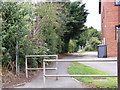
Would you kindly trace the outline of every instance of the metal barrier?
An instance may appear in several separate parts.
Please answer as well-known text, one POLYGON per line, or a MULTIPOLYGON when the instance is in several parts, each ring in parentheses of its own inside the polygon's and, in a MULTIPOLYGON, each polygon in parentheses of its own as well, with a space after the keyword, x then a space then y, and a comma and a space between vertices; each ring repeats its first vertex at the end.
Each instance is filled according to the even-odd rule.
MULTIPOLYGON (((58 60, 58 55, 26 55, 25 57, 25 61, 26 71, 25 69, 26 73, 26 78, 28 78, 28 70, 43 70, 43 68, 28 68, 27 59, 27 58, 38 57, 56 57, 55 61, 56 60, 58 60)), ((45 68, 49 70, 53 70, 53 69, 57 70, 57 67, 55 68, 45 68)), ((57 66, 57 62, 56 61, 56 66, 57 66)))
MULTIPOLYGON (((46 60, 48 59, 44 59, 43 62, 43 83, 45 88, 46 77, 117 77, 117 75, 68 75, 70 74, 66 75, 46 75, 46 73, 45 69, 46 71, 45 62, 111 62, 116 61, 118 60, 114 60, 110 59, 112 60, 108 59, 109 60, 105 59, 107 60, 99 59, 95 60, 97 59, 60 59, 56 60, 52 59, 46 60)), ((56 74, 57 74, 57 73, 56 72, 56 74)))

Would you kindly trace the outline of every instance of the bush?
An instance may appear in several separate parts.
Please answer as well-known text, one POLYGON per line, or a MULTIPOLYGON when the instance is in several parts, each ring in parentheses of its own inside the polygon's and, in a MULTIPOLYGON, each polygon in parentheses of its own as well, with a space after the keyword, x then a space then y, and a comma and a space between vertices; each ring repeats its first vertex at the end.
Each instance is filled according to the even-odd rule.
POLYGON ((80 46, 85 47, 86 49, 95 50, 96 49, 96 46, 93 45, 93 46, 90 45, 90 43, 96 42, 95 43, 100 43, 101 40, 101 32, 100 31, 98 31, 92 27, 89 27, 89 28, 87 27, 82 28, 85 30, 80 34, 79 38, 78 38, 79 44, 80 46), (97 38, 95 39, 95 38, 97 38), (93 39, 93 40, 92 39, 93 39), (87 46, 86 46, 87 45, 87 46), (90 46, 89 45, 90 45, 90 46), (93 46, 94 46, 94 47, 93 46))
POLYGON ((71 53, 78 51, 78 49, 77 40, 70 40, 68 48, 68 52, 71 53))
POLYGON ((91 37, 89 40, 89 42, 88 40, 84 49, 86 51, 93 51, 97 50, 97 45, 101 43, 97 37, 91 37))
POLYGON ((3 2, 2 5, 2 30, 1 28, 2 32, 2 55, 3 53, 2 60, 2 64, 7 67, 10 62, 15 63, 16 55, 18 55, 20 60, 19 60, 20 62, 19 63, 23 65, 24 65, 24 59, 25 55, 33 53, 33 47, 32 43, 29 38, 29 36, 31 29, 31 25, 30 21, 31 23, 30 17, 31 19, 32 10, 30 6, 31 5, 33 4, 29 3, 25 3, 19 2, 20 3, 14 2, 3 2))

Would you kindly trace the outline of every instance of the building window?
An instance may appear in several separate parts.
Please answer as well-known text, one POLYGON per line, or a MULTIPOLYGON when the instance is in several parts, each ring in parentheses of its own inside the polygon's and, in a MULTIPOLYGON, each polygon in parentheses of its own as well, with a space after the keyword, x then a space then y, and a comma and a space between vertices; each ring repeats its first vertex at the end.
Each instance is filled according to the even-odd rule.
POLYGON ((115 6, 120 6, 120 0, 115 0, 115 6))

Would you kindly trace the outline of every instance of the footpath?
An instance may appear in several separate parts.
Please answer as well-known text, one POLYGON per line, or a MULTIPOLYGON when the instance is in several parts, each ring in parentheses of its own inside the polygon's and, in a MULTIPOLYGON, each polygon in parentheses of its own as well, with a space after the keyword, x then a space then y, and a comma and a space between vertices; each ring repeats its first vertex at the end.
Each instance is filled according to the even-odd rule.
MULTIPOLYGON (((56 78, 57 77, 48 77, 46 78, 46 82, 45 87, 44 87, 43 82, 43 75, 42 77, 43 73, 40 73, 40 75, 30 82, 29 82, 22 86, 16 87, 14 88, 86 88, 88 87, 83 83, 74 79, 75 78, 67 77, 59 77, 57 81, 56 78)), ((67 72, 67 68, 69 64, 70 63, 72 62, 59 62, 58 65, 58 74, 69 74, 67 72)), ((56 74, 56 70, 46 70, 46 74, 56 74)), ((65 59, 75 59, 74 55, 72 56, 67 56, 63 58, 65 59)), ((55 67, 55 64, 53 64, 49 67, 55 67)))
MULTIPOLYGON (((47 77, 46 79, 46 83, 44 87, 43 82, 43 73, 40 73, 38 77, 34 78, 31 82, 29 82, 22 86, 16 87, 14 88, 89 88, 89 86, 88 86, 82 82, 76 80, 76 79, 69 77, 59 77, 58 81, 57 79, 56 81, 56 77, 47 77)), ((117 74, 117 70, 116 66, 117 64, 116 62, 110 63, 105 62, 103 63, 102 64, 97 62, 98 63, 92 63, 94 62, 89 63, 85 62, 81 62, 84 64, 88 66, 90 66, 101 70, 109 73, 116 74, 117 74), (107 69, 104 69, 105 68, 107 69)), ((65 59, 72 59, 87 58, 96 58, 97 60, 97 53, 95 52, 88 52, 83 54, 75 53, 74 52, 71 56, 67 56, 63 58, 65 59)), ((72 62, 59 62, 58 65, 58 74, 68 74, 67 71, 68 65, 72 62)), ((56 74, 56 70, 46 70, 46 74, 56 74)), ((55 67, 55 64, 51 64, 50 68, 51 67, 55 67)), ((115 58, 109 58, 112 59, 117 59, 115 58)))

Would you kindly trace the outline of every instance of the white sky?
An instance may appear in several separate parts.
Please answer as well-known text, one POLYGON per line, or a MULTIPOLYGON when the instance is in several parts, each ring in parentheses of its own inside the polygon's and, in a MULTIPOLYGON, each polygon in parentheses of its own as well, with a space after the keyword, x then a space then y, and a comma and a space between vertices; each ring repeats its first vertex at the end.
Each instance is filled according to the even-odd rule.
MULTIPOLYGON (((87 22, 84 24, 89 27, 91 26, 100 31, 101 29, 101 14, 99 14, 99 0, 82 0, 83 3, 86 3, 86 8, 84 9, 87 9, 89 13, 87 18, 87 22)), ((78 1, 76 0, 70 0, 73 2, 74 1, 78 1)), ((79 1, 80 1, 81 0, 79 0, 79 1)))
POLYGON ((101 14, 99 14, 99 0, 82 0, 83 3, 86 3, 86 8, 90 14, 89 14, 87 18, 87 22, 84 24, 89 27, 92 26, 96 29, 100 31, 101 29, 101 14))

